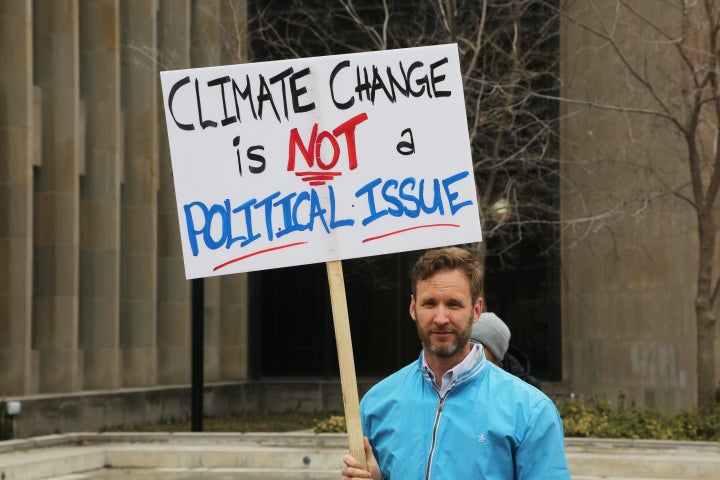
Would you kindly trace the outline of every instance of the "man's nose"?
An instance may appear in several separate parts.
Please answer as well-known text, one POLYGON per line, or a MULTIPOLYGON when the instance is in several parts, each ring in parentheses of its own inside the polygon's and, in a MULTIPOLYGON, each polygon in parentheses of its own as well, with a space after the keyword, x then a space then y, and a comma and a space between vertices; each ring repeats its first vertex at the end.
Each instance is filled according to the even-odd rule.
POLYGON ((450 318, 448 314, 448 309, 444 308, 445 307, 439 306, 435 316, 434 321, 439 324, 443 324, 448 323, 450 318))

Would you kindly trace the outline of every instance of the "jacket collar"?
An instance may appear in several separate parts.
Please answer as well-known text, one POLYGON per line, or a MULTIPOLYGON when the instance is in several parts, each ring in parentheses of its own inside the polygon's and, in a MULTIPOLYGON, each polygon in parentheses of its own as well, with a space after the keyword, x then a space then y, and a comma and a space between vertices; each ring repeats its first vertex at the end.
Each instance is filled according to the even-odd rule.
POLYGON ((421 352, 417 362, 418 368, 424 379, 426 379, 440 395, 442 397, 451 389, 459 386, 471 380, 482 372, 487 362, 482 346, 474 343, 473 347, 468 355, 458 364, 447 372, 451 374, 450 379, 444 381, 442 387, 438 387, 435 381, 434 376, 428 365, 424 355, 424 351, 421 352))

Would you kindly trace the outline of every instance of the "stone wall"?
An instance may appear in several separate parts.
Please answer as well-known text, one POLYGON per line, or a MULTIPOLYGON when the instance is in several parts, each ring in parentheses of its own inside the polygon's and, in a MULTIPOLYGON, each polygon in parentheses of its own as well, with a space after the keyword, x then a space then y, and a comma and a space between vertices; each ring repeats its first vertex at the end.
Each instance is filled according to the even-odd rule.
MULTIPOLYGON (((41 0, 4 2, 0 8, 0 240, 0 396, 49 394, 181 384, 190 380, 190 337, 191 307, 190 282, 185 279, 159 77, 160 70, 239 62, 245 58, 244 42, 236 37, 246 31, 246 0, 41 0)), ((210 381, 242 380, 247 377, 247 288, 245 275, 205 280, 205 380, 210 381)))
POLYGON ((689 203, 680 199, 691 196, 686 144, 663 114, 682 116, 683 83, 688 74, 672 42, 664 42, 659 30, 680 38, 683 19, 679 10, 669 6, 645 5, 634 13, 611 2, 569 2, 561 35, 563 97, 571 100, 562 104, 561 152, 563 237, 563 378, 571 379, 577 391, 589 395, 604 395, 615 401, 621 392, 636 403, 671 410, 692 406, 696 403, 695 296, 698 253, 695 213, 689 203), (613 41, 628 63, 650 83, 638 82, 613 46, 613 41), (660 98, 670 107, 667 113, 656 99, 660 98))
MULTIPOLYGON (((21 401, 21 413, 15 417, 15 439, 58 433, 83 432, 96 432, 108 427, 129 429, 134 425, 156 423, 173 420, 189 420, 191 413, 191 388, 185 385, 159 387, 122 389, 68 394, 35 395, 2 399, 5 401, 21 401)), ((214 383, 205 385, 203 403, 205 416, 224 416, 238 413, 269 412, 338 412, 343 415, 343 397, 339 381, 294 380, 290 381, 261 381, 214 383)), ((361 380, 358 385, 359 394, 364 394, 374 382, 361 380)), ((5 405, 0 401, 4 413, 5 405)))

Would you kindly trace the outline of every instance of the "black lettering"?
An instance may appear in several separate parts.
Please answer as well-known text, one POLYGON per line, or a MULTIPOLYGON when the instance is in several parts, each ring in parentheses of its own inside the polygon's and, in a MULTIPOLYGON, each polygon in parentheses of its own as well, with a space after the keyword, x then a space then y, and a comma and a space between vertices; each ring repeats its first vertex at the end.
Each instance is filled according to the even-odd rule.
POLYGON ((199 117, 201 127, 204 129, 211 127, 216 127, 217 123, 211 120, 204 120, 202 114, 202 110, 200 98, 199 82, 196 78, 195 82, 196 98, 198 113, 198 119, 199 117))
POLYGON ((409 82, 408 77, 404 69, 402 62, 399 62, 399 66, 402 77, 404 83, 400 83, 395 77, 392 72, 392 69, 389 65, 386 69, 390 85, 392 97, 396 99, 395 89, 397 89, 406 99, 409 95, 409 82))
POLYGON ((239 148, 238 149, 240 142, 240 136, 237 136, 233 138, 233 145, 236 149, 236 153, 238 168, 240 176, 242 176, 242 165, 240 153, 239 148))
POLYGON ((248 159, 252 161, 257 163, 259 165, 252 165, 248 168, 252 174, 261 173, 265 170, 266 165, 266 161, 264 156, 254 152, 258 151, 264 151, 264 147, 260 145, 256 145, 249 148, 247 152, 248 159))
POLYGON ((234 123, 238 120, 236 116, 228 116, 226 101, 224 84, 231 82, 229 76, 219 78, 215 79, 208 82, 208 86, 220 86, 221 91, 221 95, 223 107, 224 117, 221 121, 221 125, 224 126, 234 123))
POLYGON ((299 105, 299 97, 307 93, 307 88, 303 86, 298 88, 297 81, 301 78, 309 74, 310 74, 310 69, 306 67, 290 76, 290 86, 294 113, 300 113, 310 111, 314 109, 316 105, 312 102, 304 105, 299 105))
MULTIPOLYGON (((414 70, 423 66, 422 62, 417 61, 412 63, 408 69, 408 87, 411 93, 415 97, 419 97, 423 95, 425 91, 424 83, 422 78, 416 82, 419 86, 423 87, 421 89, 416 91, 411 88, 411 84, 410 79, 414 70)), ((426 83, 426 77, 424 77, 425 81, 426 83)))
POLYGON ((242 100, 249 101, 250 106, 253 117, 256 121, 258 117, 251 92, 250 80, 247 74, 245 78, 246 82, 246 87, 242 91, 234 79, 232 82, 234 99, 236 111, 236 115, 239 121, 241 121, 240 109, 238 101, 238 95, 242 100))
POLYGON ((369 82, 368 73, 366 68, 362 68, 362 72, 364 75, 364 82, 361 76, 361 71, 360 67, 357 67, 356 72, 356 78, 357 78, 355 90, 358 96, 358 100, 361 101, 363 100, 363 92, 365 92, 366 97, 370 100, 370 90, 371 86, 369 82))
POLYGON ((260 83, 260 89, 257 97, 258 103, 258 115, 261 120, 263 116, 263 108, 264 102, 269 101, 272 108, 275 114, 276 119, 280 122, 280 116, 277 109, 275 104, 271 93, 263 75, 259 75, 260 83))
POLYGON ((170 112, 172 117, 176 124, 180 129, 189 131, 195 129, 194 125, 188 124, 180 123, 175 116, 173 109, 174 98, 178 90, 183 86, 191 82, 189 76, 183 78, 174 84, 171 89, 169 94, 168 101, 168 109, 170 112))
POLYGON ((397 144, 396 148, 399 153, 406 156, 410 155, 415 153, 415 147, 413 135, 411 128, 406 128, 400 133, 402 138, 405 134, 409 134, 409 141, 402 140, 397 144))
POLYGON ((432 88, 433 93, 435 97, 447 97, 451 96, 451 92, 446 90, 437 90, 437 84, 445 80, 445 75, 435 75, 435 69, 449 62, 448 61, 447 57, 442 59, 435 62, 430 65, 430 76, 432 88))
POLYGON ((331 97, 334 104, 337 108, 342 110, 350 108, 354 103, 355 99, 351 96, 349 100, 340 104, 335 97, 334 84, 335 78, 342 68, 346 68, 350 66, 350 60, 344 60, 335 66, 330 76, 330 87, 331 97))
POLYGON ((385 94, 386 98, 387 98, 392 102, 390 103, 395 103, 395 99, 390 93, 387 89, 378 70, 376 66, 373 66, 373 82, 371 92, 371 101, 374 105, 374 102, 377 90, 381 89, 385 94))
POLYGON ((288 109, 287 94, 284 79, 292 74, 294 70, 290 67, 282 72, 270 78, 270 84, 274 84, 281 81, 281 87, 283 102, 283 107, 285 118, 288 119, 288 109))

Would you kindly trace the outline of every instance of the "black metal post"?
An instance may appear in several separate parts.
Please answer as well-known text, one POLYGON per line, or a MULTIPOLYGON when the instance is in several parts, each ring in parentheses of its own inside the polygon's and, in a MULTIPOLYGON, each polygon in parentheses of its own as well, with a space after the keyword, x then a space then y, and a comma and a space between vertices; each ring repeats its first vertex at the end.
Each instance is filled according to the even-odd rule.
POLYGON ((191 431, 196 432, 203 432, 203 402, 204 380, 203 376, 204 372, 204 278, 192 279, 192 290, 191 363, 191 431))

